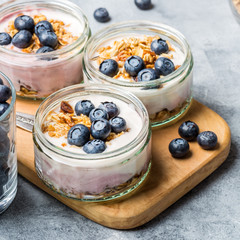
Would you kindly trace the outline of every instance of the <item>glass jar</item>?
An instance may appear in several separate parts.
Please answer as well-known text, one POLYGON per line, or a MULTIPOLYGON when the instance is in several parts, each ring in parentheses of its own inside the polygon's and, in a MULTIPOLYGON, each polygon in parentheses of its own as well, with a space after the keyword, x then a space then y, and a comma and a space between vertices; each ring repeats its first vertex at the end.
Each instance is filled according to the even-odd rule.
POLYGON ((129 21, 112 25, 98 32, 89 40, 84 52, 83 68, 84 70, 84 82, 95 83, 105 83, 114 85, 134 94, 143 102, 148 111, 150 118, 153 127, 164 125, 181 117, 189 108, 192 98, 192 90, 191 92, 193 77, 193 59, 190 48, 185 38, 181 33, 169 26, 157 23, 146 21, 129 21), (101 73, 97 67, 92 63, 95 58, 97 49, 101 46, 106 46, 107 42, 126 37, 134 36, 134 34, 137 36, 142 36, 146 35, 153 36, 158 36, 173 43, 180 49, 184 58, 182 65, 172 73, 164 77, 148 82, 123 81, 109 77, 101 73))
POLYGON ((147 111, 143 104, 133 95, 122 91, 114 87, 105 85, 92 85, 90 86, 81 84, 69 87, 59 91, 48 97, 40 106, 36 114, 33 134, 35 155, 35 166, 38 175, 46 185, 54 191, 66 197, 84 201, 105 201, 121 197, 131 192, 142 184, 149 172, 151 164, 151 130, 147 111), (136 111, 142 121, 142 126, 140 132, 134 136, 133 140, 122 147, 98 154, 83 154, 68 150, 58 147, 48 140, 42 131, 41 127, 49 112, 59 106, 62 101, 70 101, 75 99, 80 96, 86 96, 103 97, 109 97, 120 100, 136 111))
MULTIPOLYGON (((4 23, 15 14, 23 13, 26 14, 32 11, 52 11, 61 16, 71 16, 72 19, 77 22, 78 27, 82 29, 80 37, 75 42, 55 51, 40 54, 26 53, 9 49, 4 46, 0 46, 0 71, 4 72, 12 81, 16 89, 17 95, 18 96, 34 99, 41 99, 64 87, 79 83, 82 81, 82 56, 83 49, 90 35, 90 28, 86 17, 78 6, 69 1, 63 0, 55 0, 51 1, 45 0, 34 0, 30 1, 26 0, 17 0, 3 5, 0 9, 0 25, 4 23)), ((64 19, 55 19, 59 21, 64 19)))
POLYGON ((3 84, 10 87, 12 94, 11 98, 7 101, 9 105, 6 111, 0 117, 0 213, 4 212, 12 202, 16 194, 17 190, 17 159, 15 142, 16 132, 15 108, 16 94, 13 84, 7 76, 0 72, 0 78, 3 80, 3 84))
POLYGON ((230 6, 234 16, 235 16, 235 18, 240 25, 240 0, 228 0, 230 4, 230 6))

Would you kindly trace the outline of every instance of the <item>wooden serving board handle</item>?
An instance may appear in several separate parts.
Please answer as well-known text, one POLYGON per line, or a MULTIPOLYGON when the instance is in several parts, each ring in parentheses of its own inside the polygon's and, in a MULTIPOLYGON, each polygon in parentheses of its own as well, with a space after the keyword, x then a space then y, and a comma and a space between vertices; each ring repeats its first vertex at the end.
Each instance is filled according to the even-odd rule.
MULTIPOLYGON (((231 137, 230 130, 226 122, 215 112, 193 99, 193 103, 188 113, 177 123, 168 127, 153 131, 153 150, 152 169, 149 177, 141 188, 128 198, 117 201, 102 203, 85 203, 63 197, 53 192, 45 186, 37 176, 34 167, 34 158, 32 134, 23 130, 17 128, 18 170, 20 174, 40 188, 82 215, 100 224, 111 228, 120 229, 130 229, 141 225, 149 221, 166 209, 213 172, 217 168, 222 164, 229 154, 231 137), (191 120, 195 122, 199 125, 201 131, 210 130, 215 132, 218 137, 218 147, 214 150, 205 150, 201 149, 197 142, 190 142, 190 148, 191 152, 187 158, 181 159, 175 159, 169 154, 168 145, 170 141, 178 136, 178 128, 181 122, 191 120)), ((40 102, 32 102, 25 100, 17 100, 17 111, 34 114, 37 109, 40 102)))

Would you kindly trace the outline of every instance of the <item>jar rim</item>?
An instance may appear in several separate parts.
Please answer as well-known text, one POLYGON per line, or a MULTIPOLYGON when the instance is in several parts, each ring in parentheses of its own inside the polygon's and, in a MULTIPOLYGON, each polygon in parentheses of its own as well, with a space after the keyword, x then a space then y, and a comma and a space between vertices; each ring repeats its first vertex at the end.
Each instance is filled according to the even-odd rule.
POLYGON ((130 87, 152 87, 157 86, 161 84, 169 82, 173 80, 184 72, 190 67, 189 72, 191 72, 193 65, 193 58, 190 47, 184 35, 174 28, 167 25, 151 21, 133 20, 131 21, 126 21, 110 25, 99 31, 92 36, 89 40, 87 46, 85 46, 84 51, 83 65, 84 71, 88 78, 92 78, 91 74, 96 77, 111 84, 114 84, 119 86, 130 87), (106 36, 115 32, 119 31, 120 28, 122 33, 124 33, 124 29, 127 30, 131 29, 135 30, 139 30, 144 27, 145 29, 149 28, 152 30, 157 29, 166 32, 169 38, 171 34, 173 36, 180 40, 186 50, 185 58, 183 64, 176 70, 172 73, 168 75, 158 79, 143 83, 144 82, 134 82, 120 81, 117 79, 112 78, 103 74, 91 64, 88 53, 91 51, 89 50, 94 43, 99 42, 98 38, 101 36, 106 36))
POLYGON ((91 161, 91 165, 95 161, 100 162, 105 160, 125 153, 138 146, 147 136, 151 135, 151 131, 149 118, 148 113, 145 107, 141 101, 131 93, 126 92, 115 87, 110 85, 92 84, 77 84, 60 90, 54 93, 45 99, 40 105, 37 111, 35 116, 33 136, 36 145, 36 140, 39 140, 43 146, 52 152, 57 154, 68 158, 68 163, 70 163, 70 158, 72 162, 79 163, 83 162, 85 163, 91 161), (143 123, 141 131, 138 134, 131 142, 117 149, 112 151, 99 154, 82 154, 65 150, 59 147, 52 143, 48 140, 46 138, 41 130, 40 121, 42 119, 41 115, 48 105, 48 101, 52 101, 52 104, 57 101, 61 100, 69 94, 74 93, 73 90, 84 91, 96 91, 100 93, 104 91, 110 93, 116 94, 122 98, 129 100, 140 110, 143 115, 142 120, 143 123))
POLYGON ((79 16, 82 18, 83 22, 83 31, 80 36, 77 40, 61 49, 58 49, 52 52, 43 53, 35 54, 27 54, 23 52, 19 52, 8 49, 3 46, 0 47, 0 51, 7 54, 12 56, 17 57, 28 59, 35 58, 37 55, 40 59, 41 56, 48 57, 56 57, 63 54, 67 53, 73 50, 86 41, 90 35, 90 31, 88 19, 87 18, 80 7, 72 2, 67 0, 55 0, 50 2, 47 0, 16 0, 8 4, 4 4, 0 5, 0 18, 1 16, 2 18, 1 13, 4 12, 8 11, 17 6, 39 4, 47 4, 50 6, 58 6, 63 7, 64 11, 67 9, 75 12, 75 16, 79 16))
POLYGON ((9 83, 11 90, 12 96, 11 94, 12 99, 11 97, 11 102, 8 108, 4 113, 1 117, 0 115, 0 122, 6 118, 6 116, 8 116, 14 107, 16 100, 16 91, 14 86, 12 82, 4 73, 0 71, 0 76, 1 76, 9 83))

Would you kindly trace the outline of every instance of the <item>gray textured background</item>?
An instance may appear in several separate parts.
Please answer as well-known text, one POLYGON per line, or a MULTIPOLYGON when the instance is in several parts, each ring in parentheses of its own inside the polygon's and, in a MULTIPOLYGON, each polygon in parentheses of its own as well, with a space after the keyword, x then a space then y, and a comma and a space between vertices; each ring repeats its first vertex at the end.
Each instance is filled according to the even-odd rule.
POLYGON ((104 0, 100 1, 94 0, 75 0, 85 12, 89 20, 93 33, 107 25, 98 23, 92 18, 93 11, 98 7, 107 7, 113 19, 108 24, 120 21, 134 19, 141 19, 152 20, 168 24, 180 30, 187 38, 191 46, 195 61, 194 92, 194 97, 217 112, 226 119, 232 130, 232 146, 230 155, 224 164, 219 169, 176 203, 153 220, 141 227, 133 230, 125 231, 112 230, 97 224, 76 213, 39 189, 21 177, 19 177, 19 184, 18 193, 12 205, 0 218, 0 239, 84 239, 193 239, 235 239, 240 239, 240 155, 238 149, 240 145, 240 124, 239 120, 240 114, 240 100, 239 96, 240 88, 240 29, 232 15, 227 0, 164 0, 153 0, 154 8, 148 11, 141 11, 136 8, 132 0, 104 0))

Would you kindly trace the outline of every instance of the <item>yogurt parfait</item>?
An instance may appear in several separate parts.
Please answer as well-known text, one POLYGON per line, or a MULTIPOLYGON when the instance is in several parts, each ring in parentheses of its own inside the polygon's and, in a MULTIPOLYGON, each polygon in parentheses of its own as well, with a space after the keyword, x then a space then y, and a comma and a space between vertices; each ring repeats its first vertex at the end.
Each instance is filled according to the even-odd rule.
POLYGON ((11 78, 15 86, 18 96, 33 98, 43 98, 60 89, 67 86, 82 82, 82 52, 90 33, 87 19, 78 6, 70 2, 61 0, 55 0, 50 2, 46 0, 36 0, 32 1, 18 0, 11 3, 7 4, 0 8, 0 70, 11 78))
POLYGON ((84 64, 85 82, 94 82, 109 83, 122 88, 135 94, 144 104, 148 111, 152 126, 159 126, 170 122, 180 117, 189 108, 192 97, 191 91, 193 76, 192 78, 193 58, 189 46, 183 35, 176 30, 166 25, 144 21, 132 21, 116 24, 108 27, 94 35, 89 41, 88 45, 85 49, 84 60, 84 64))
POLYGON ((35 164, 38 175, 44 182, 48 186, 53 190, 67 197, 85 201, 103 201, 118 198, 132 191, 142 184, 149 172, 151 164, 151 131, 149 125, 149 118, 146 110, 142 103, 133 95, 120 91, 114 87, 97 85, 87 86, 76 85, 62 90, 52 95, 41 104, 36 114, 34 130, 35 154, 35 164))

